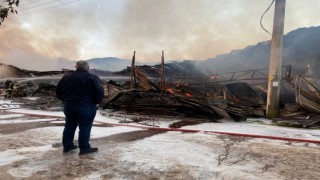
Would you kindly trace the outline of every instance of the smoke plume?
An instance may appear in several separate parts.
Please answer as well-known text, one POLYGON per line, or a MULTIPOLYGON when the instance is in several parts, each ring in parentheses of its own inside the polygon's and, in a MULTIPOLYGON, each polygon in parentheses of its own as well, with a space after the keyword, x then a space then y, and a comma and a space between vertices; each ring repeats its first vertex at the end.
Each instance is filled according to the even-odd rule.
MULTIPOLYGON (((24 0, 18 10, 20 16, 12 16, 0 26, 0 60, 3 61, 28 65, 44 62, 43 66, 51 64, 46 62, 61 59, 75 60, 105 57, 116 57, 124 59, 130 59, 134 50, 137 51, 137 61, 143 62, 152 61, 160 61, 161 51, 165 50, 165 60, 180 60, 184 59, 203 60, 225 53, 264 41, 268 40, 272 37, 262 30, 259 23, 260 17, 271 1, 229 0, 220 1, 210 0, 185 0, 181 1, 173 0, 116 0, 106 1, 102 0, 90 1, 73 1, 69 0, 51 1, 45 6, 35 5, 35 9, 29 9, 33 0, 24 0)), ((316 0, 309 0, 307 4, 298 0, 292 0, 287 2, 285 33, 302 26, 319 25, 317 21, 317 13, 320 2, 316 0)), ((272 7, 263 20, 264 26, 272 32, 273 10, 272 7)))

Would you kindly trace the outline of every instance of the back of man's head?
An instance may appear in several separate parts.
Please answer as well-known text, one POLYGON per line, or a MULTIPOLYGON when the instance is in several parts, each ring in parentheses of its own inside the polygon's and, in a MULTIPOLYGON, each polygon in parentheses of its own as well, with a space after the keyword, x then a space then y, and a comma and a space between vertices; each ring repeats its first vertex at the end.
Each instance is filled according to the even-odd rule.
POLYGON ((79 70, 84 70, 88 71, 89 69, 89 65, 87 61, 81 60, 79 61, 77 61, 76 65, 76 69, 79 70))

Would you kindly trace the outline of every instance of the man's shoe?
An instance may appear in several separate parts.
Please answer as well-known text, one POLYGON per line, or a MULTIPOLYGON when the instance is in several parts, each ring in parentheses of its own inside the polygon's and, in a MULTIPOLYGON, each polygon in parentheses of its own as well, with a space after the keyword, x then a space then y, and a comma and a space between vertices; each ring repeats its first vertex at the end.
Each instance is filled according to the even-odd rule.
POLYGON ((78 148, 77 145, 74 145, 73 147, 66 149, 63 150, 63 153, 68 153, 78 148))
POLYGON ((80 149, 79 155, 83 155, 93 153, 98 152, 98 148, 89 148, 91 149, 81 151, 80 149))

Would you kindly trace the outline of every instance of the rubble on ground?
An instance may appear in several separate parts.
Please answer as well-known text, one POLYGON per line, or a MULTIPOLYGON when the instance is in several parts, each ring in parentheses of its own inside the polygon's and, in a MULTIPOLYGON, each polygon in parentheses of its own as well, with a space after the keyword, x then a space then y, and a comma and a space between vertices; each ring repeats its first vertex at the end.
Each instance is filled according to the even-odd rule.
MULTIPOLYGON (((174 74, 174 66, 170 67, 170 76, 166 78, 166 82, 162 82, 155 74, 160 72, 148 66, 143 66, 143 68, 135 68, 135 81, 129 81, 131 77, 106 76, 102 76, 103 72, 99 71, 105 92, 105 97, 103 101, 100 105, 101 109, 117 111, 118 115, 125 114, 131 114, 143 116, 150 115, 161 117, 176 117, 198 119, 199 122, 204 120, 216 122, 220 119, 231 119, 235 121, 244 121, 248 117, 265 117, 266 105, 266 87, 267 77, 255 77, 253 72, 249 78, 243 78, 247 73, 241 74, 237 80, 235 73, 231 74, 233 79, 221 78, 223 75, 215 75, 210 77, 206 77, 201 74, 188 76, 188 71, 184 69, 184 76, 181 76, 181 71, 176 71, 180 74, 174 74), (152 74, 153 77, 146 76, 145 73, 152 74)), ((281 102, 280 118, 273 118, 274 124, 308 128, 319 127, 320 99, 320 92, 316 85, 309 76, 297 75, 297 78, 292 78, 287 71, 283 80, 281 93, 282 97, 281 102)), ((55 96, 55 88, 57 83, 60 79, 68 70, 49 72, 43 72, 39 73, 11 68, 11 72, 15 72, 14 89, 12 96, 13 100, 17 102, 23 102, 25 107, 34 109, 51 110, 61 110, 63 105, 55 96)), ((186 121, 179 124, 188 124, 186 121)), ((260 75, 263 74, 260 69, 260 75)), ((256 75, 258 70, 255 70, 256 75)), ((130 68, 126 70, 129 72, 130 68)))

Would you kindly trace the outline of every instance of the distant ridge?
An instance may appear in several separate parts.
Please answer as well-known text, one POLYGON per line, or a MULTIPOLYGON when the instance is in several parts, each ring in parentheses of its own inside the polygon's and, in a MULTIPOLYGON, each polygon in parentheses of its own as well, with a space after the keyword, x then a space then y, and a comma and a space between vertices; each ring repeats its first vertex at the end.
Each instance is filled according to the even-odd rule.
MULTIPOLYGON (((197 72, 202 72, 208 74, 213 74, 255 69, 263 68, 267 68, 269 64, 270 51, 271 41, 264 41, 239 50, 232 50, 230 53, 219 55, 213 58, 210 58, 204 61, 190 60, 167 60, 164 62, 167 64, 172 63, 191 70, 190 68, 198 67, 197 72)), ((310 27, 308 28, 300 28, 290 32, 284 36, 283 65, 292 65, 294 72, 302 73, 307 71, 308 63, 312 69, 312 71, 318 73, 320 66, 320 51, 318 50, 320 47, 320 27, 310 27)), ((21 50, 15 52, 16 56, 10 57, 0 59, 0 62, 6 64, 29 70, 46 71, 66 69, 74 69, 75 61, 72 61, 62 58, 54 60, 32 54, 31 53, 21 50)), ((113 72, 122 70, 131 65, 131 60, 114 57, 106 57, 102 58, 97 58, 87 59, 91 69, 94 69, 113 72)), ((149 65, 160 64, 160 60, 153 60, 153 63, 136 63, 136 65, 149 65)))
MULTIPOLYGON (((296 30, 290 32, 283 37, 284 46, 283 53, 283 65, 292 65, 294 71, 301 73, 307 71, 307 64, 311 65, 312 68, 318 72, 318 68, 320 68, 320 50, 319 52, 320 44, 320 27, 311 27, 307 28, 300 28, 296 30)), ((227 54, 219 55, 214 58, 207 59, 199 65, 207 72, 213 73, 217 73, 237 71, 255 69, 263 68, 267 68, 269 64, 271 41, 266 41, 264 42, 260 42, 255 45, 246 47, 246 48, 239 50, 235 50, 227 54)))
POLYGON ((112 71, 117 71, 121 70, 125 68, 131 64, 131 61, 124 59, 122 59, 114 57, 107 57, 103 58, 95 58, 86 60, 89 64, 91 69, 92 68, 101 70, 112 71))

